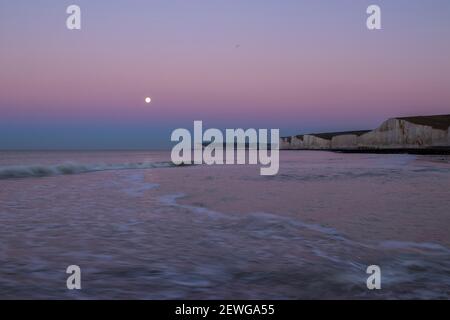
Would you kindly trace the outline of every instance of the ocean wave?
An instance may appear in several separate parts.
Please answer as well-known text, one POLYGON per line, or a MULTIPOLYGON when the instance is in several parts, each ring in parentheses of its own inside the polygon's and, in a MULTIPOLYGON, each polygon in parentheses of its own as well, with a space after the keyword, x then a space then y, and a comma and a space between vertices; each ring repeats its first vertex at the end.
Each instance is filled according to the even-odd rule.
POLYGON ((228 216, 220 212, 197 206, 178 204, 177 200, 186 196, 186 195, 182 193, 179 193, 175 194, 171 194, 160 197, 160 202, 165 205, 185 209, 195 213, 207 216, 210 218, 227 218, 228 216))
POLYGON ((5 179, 36 177, 44 177, 60 175, 65 175, 86 173, 102 171, 119 170, 142 169, 177 167, 178 166, 170 162, 141 162, 139 163, 104 164, 98 164, 88 165, 73 163, 66 163, 58 165, 28 165, 6 166, 0 167, 0 180, 5 179))

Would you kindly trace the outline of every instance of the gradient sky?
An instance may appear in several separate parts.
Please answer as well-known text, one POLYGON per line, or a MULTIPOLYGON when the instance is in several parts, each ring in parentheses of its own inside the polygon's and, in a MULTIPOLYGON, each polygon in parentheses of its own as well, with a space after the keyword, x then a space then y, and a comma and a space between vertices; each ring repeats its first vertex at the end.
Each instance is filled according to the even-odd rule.
POLYGON ((117 0, 111 1, 89 0, 42 0, 38 1, 0 0, 0 149, 59 148, 162 148, 170 146, 170 132, 179 127, 192 128, 193 120, 203 120, 205 127, 232 128, 280 128, 282 135, 322 131, 372 129, 388 117, 450 113, 450 1, 446 0, 333 0, 188 0, 117 0), (365 27, 366 9, 369 4, 381 5, 383 31, 370 31, 365 27), (66 6, 76 4, 82 8, 82 31, 66 30, 66 6), (154 99, 150 105, 144 103, 146 95, 154 99))

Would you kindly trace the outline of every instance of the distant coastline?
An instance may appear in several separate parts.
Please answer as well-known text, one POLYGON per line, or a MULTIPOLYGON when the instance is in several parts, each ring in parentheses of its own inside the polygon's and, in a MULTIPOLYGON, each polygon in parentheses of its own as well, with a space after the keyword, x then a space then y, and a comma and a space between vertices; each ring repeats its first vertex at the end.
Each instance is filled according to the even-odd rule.
POLYGON ((344 152, 373 153, 402 153, 425 154, 450 154, 450 114, 444 115, 421 116, 392 118, 385 121, 377 128, 372 130, 320 133, 305 134, 280 138, 280 149, 285 150, 323 150, 344 152))

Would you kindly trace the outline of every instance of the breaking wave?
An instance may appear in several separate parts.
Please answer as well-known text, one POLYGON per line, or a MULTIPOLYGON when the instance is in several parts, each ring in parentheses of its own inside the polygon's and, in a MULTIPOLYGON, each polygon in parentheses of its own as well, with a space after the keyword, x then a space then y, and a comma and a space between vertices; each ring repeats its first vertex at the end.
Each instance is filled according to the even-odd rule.
POLYGON ((178 166, 170 162, 142 162, 138 163, 105 164, 88 165, 73 163, 68 163, 57 165, 28 165, 6 166, 0 167, 0 180, 5 179, 36 177, 45 177, 59 175, 65 175, 86 173, 102 171, 117 170, 145 169, 175 167, 178 166))

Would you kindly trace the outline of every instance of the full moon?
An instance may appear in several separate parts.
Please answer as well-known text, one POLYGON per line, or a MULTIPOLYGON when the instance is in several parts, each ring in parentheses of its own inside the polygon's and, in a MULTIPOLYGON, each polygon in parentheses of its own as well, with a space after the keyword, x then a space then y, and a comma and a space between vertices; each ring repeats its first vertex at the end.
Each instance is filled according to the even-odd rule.
POLYGON ((146 97, 145 100, 145 101, 148 105, 151 101, 151 98, 150 97, 146 97))

